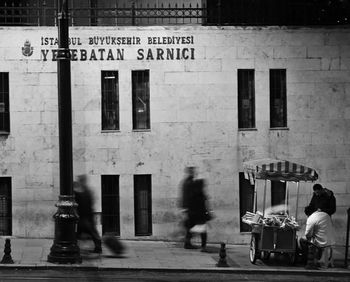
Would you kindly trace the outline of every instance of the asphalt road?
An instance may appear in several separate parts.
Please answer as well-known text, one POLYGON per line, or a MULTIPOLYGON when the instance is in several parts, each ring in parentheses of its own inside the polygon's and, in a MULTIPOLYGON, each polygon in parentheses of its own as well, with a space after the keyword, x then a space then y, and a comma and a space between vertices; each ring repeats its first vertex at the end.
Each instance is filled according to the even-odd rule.
POLYGON ((4 269, 0 271, 0 281, 49 281, 72 281, 76 282, 87 281, 114 281, 118 282, 123 281, 150 282, 192 282, 203 281, 207 282, 234 281, 277 281, 290 282, 288 281, 299 282, 308 281, 323 282, 350 281, 350 276, 336 276, 330 272, 329 276, 309 274, 282 274, 240 273, 221 273, 205 272, 201 273, 189 272, 182 272, 148 271, 118 271, 110 270, 106 271, 98 270, 83 270, 59 269, 55 270, 23 269, 4 269))

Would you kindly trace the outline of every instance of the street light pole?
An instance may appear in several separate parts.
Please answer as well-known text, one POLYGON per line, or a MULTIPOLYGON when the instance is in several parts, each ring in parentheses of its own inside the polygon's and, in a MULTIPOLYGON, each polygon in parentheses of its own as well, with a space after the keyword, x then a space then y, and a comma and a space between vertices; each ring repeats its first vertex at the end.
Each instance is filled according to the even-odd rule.
POLYGON ((76 233, 76 227, 78 219, 76 211, 76 205, 73 193, 73 172, 72 149, 72 117, 71 94, 70 52, 69 48, 68 15, 68 0, 57 0, 58 34, 57 72, 58 78, 58 95, 59 139, 60 196, 56 206, 58 209, 54 216, 55 222, 55 238, 47 261, 54 263, 81 263, 80 249, 77 244, 76 233))

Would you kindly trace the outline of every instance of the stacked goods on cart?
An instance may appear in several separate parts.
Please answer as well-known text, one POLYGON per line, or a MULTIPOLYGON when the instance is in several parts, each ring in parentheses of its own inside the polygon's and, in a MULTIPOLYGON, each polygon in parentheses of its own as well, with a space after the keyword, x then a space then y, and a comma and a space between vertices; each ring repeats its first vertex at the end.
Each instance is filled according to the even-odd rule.
POLYGON ((275 226, 283 228, 286 228, 299 229, 299 224, 298 224, 293 216, 291 216, 287 215, 283 217, 281 216, 269 216, 263 219, 263 224, 267 226, 275 226))
POLYGON ((300 227, 298 223, 293 216, 292 216, 285 218, 285 219, 282 224, 281 227, 282 228, 290 228, 298 230, 300 229, 300 227))
POLYGON ((248 210, 245 215, 242 217, 242 221, 245 223, 250 224, 248 225, 258 224, 262 223, 262 220, 263 216, 261 212, 257 211, 257 213, 248 212, 248 210))
POLYGON ((257 213, 248 212, 242 217, 242 221, 250 225, 260 224, 264 226, 273 226, 283 228, 299 229, 299 225, 296 221, 294 217, 287 214, 281 215, 268 215, 267 217, 263 217, 263 215, 261 212, 257 211, 257 213))

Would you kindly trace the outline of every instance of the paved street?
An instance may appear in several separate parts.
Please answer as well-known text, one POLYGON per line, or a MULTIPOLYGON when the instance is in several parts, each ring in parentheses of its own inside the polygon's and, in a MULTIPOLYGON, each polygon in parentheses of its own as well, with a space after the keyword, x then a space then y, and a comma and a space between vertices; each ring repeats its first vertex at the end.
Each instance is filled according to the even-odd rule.
MULTIPOLYGON (((82 259, 82 264, 64 265, 54 264, 47 262, 47 256, 53 243, 53 239, 33 239, 11 238, 12 251, 11 255, 15 264, 0 264, 0 281, 125 281, 253 281, 350 281, 350 270, 343 268, 343 254, 341 249, 334 249, 335 268, 308 271, 301 265, 291 266, 288 260, 283 255, 277 256, 272 255, 269 261, 265 262, 258 260, 255 265, 251 264, 248 259, 249 245, 228 245, 226 249, 229 267, 221 268, 216 266, 219 259, 219 244, 210 244, 207 252, 203 253, 198 250, 185 250, 181 242, 149 241, 122 241, 128 250, 122 257, 115 257, 104 245, 102 255, 92 254, 87 251, 93 247, 91 241, 80 242, 82 259)), ((0 246, 4 246, 4 238, 0 242, 0 246)), ((200 243, 194 240, 195 244, 200 243)))
MULTIPOLYGON (((91 241, 80 241, 81 254, 83 258, 83 264, 73 265, 79 267, 114 268, 156 268, 185 269, 217 269, 216 264, 219 258, 219 254, 220 244, 209 244, 208 248, 208 252, 204 253, 199 250, 185 250, 181 242, 151 241, 140 241, 124 240, 123 243, 126 247, 126 252, 122 257, 116 258, 104 245, 102 255, 91 254, 87 251, 94 248, 91 241)), ((53 239, 38 239, 12 238, 11 241, 12 250, 11 255, 15 263, 13 266, 26 267, 54 267, 58 265, 47 262, 47 256, 53 243, 53 239)), ((265 262, 258 260, 255 265, 251 264, 248 257, 249 249, 249 245, 226 245, 227 261, 230 268, 264 270, 269 268, 284 270, 288 269, 299 270, 304 268, 301 266, 291 266, 288 261, 282 256, 273 256, 269 261, 265 262)), ((344 252, 344 248, 336 247, 334 251, 335 264, 336 268, 327 271, 343 270, 344 252)), ((2 258, 5 239, 0 240, 0 256, 2 258)), ((193 240, 198 246, 200 241, 193 240)), ((0 264, 0 268, 6 266, 0 264)))

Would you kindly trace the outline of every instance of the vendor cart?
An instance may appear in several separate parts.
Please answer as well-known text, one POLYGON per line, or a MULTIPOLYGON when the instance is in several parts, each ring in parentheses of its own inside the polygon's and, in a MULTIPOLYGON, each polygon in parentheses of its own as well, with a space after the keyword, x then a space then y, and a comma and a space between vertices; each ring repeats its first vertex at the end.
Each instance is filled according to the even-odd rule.
POLYGON ((251 184, 254 184, 254 213, 247 212, 247 215, 254 216, 248 220, 245 216, 241 219, 252 227, 249 255, 250 262, 254 264, 258 258, 264 260, 269 259, 271 253, 281 253, 288 254, 291 263, 294 264, 296 257, 296 233, 298 225, 296 221, 298 208, 299 194, 299 183, 302 181, 317 181, 318 175, 314 169, 295 163, 283 160, 267 159, 261 159, 243 163, 245 178, 250 180, 251 184), (284 213, 272 219, 284 224, 273 224, 269 225, 263 220, 265 215, 266 192, 267 180, 274 181, 286 181, 286 196, 284 213), (287 211, 288 193, 288 184, 292 182, 297 184, 296 211, 295 218, 289 216, 287 211), (257 212, 257 205, 256 180, 265 180, 263 206, 263 214, 257 212))

